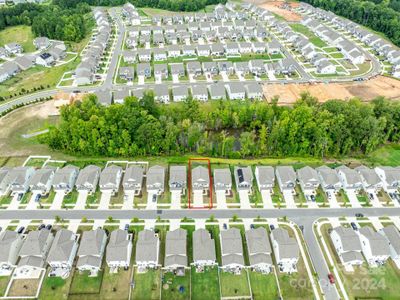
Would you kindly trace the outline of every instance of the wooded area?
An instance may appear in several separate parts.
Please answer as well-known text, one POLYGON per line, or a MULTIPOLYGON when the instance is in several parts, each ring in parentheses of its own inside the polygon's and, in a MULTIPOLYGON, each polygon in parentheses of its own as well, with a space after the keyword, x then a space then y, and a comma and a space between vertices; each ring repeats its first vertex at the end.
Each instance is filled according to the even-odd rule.
POLYGON ((35 36, 45 36, 51 39, 78 42, 84 38, 88 31, 88 25, 84 15, 91 11, 90 7, 87 3, 82 3, 72 8, 66 7, 61 8, 60 6, 51 4, 47 5, 42 5, 30 3, 26 3, 0 9, 0 30, 4 29, 9 26, 22 25, 32 26, 32 31, 35 36))
POLYGON ((337 0, 333 1, 327 0, 305 0, 303 1, 317 7, 330 11, 377 31, 384 33, 392 42, 398 46, 400 46, 400 12, 395 10, 384 3, 387 1, 382 1, 382 3, 376 4, 370 1, 354 0, 337 0))
POLYGON ((348 101, 332 100, 322 104, 309 95, 304 94, 293 107, 280 107, 273 103, 242 101, 221 101, 206 103, 201 103, 191 100, 185 102, 166 105, 155 104, 153 94, 148 94, 140 101, 131 97, 126 99, 124 104, 116 104, 106 107, 97 103, 96 96, 92 95, 82 102, 62 108, 60 126, 51 128, 49 133, 42 138, 42 142, 49 144, 51 148, 77 154, 109 156, 176 155, 187 153, 196 153, 202 155, 232 158, 270 156, 338 156, 361 153, 369 153, 383 143, 399 141, 400 103, 392 102, 379 98, 368 104, 355 100, 348 101))

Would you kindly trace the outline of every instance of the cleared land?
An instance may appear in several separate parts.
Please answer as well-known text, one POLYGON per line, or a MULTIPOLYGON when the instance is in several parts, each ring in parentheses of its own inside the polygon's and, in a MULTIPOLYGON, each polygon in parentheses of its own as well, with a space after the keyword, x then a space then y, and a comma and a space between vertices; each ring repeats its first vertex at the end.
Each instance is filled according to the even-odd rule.
POLYGON ((267 100, 269 100, 275 96, 279 96, 279 100, 278 104, 283 105, 287 105, 292 104, 300 97, 301 93, 308 92, 313 96, 318 98, 322 103, 330 99, 348 99, 357 97, 365 101, 370 101, 380 95, 393 100, 400 99, 400 81, 389 77, 379 76, 367 81, 359 82, 337 83, 332 83, 326 84, 322 83, 308 84, 266 84, 263 86, 264 94, 267 100))
POLYGON ((33 41, 34 37, 30 26, 22 25, 18 25, 20 26, 15 26, 9 27, 1 31, 0 32, 0 46, 13 42, 19 43, 23 48, 25 53, 26 52, 33 52, 36 50, 33 44, 33 41))
MULTIPOLYGON (((285 5, 284 1, 268 1, 266 2, 259 5, 259 6, 268 10, 275 14, 276 14, 284 18, 285 20, 290 21, 297 21, 297 22, 302 20, 302 16, 295 12, 285 9, 281 6, 285 5)), ((293 8, 297 7, 300 4, 296 3, 290 3, 289 5, 293 8)))

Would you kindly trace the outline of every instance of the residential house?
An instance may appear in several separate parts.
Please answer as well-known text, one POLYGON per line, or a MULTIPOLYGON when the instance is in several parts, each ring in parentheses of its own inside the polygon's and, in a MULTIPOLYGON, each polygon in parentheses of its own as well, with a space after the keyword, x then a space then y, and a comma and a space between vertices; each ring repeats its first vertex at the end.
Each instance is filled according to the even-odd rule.
POLYGON ((21 248, 23 244, 24 239, 23 235, 19 234, 15 231, 5 230, 0 233, 0 275, 5 276, 11 275, 13 268, 16 267, 19 254, 21 248))
POLYGON ((173 63, 175 64, 170 64, 171 72, 172 75, 178 75, 176 76, 181 77, 185 76, 185 71, 183 63, 173 63))
POLYGON ((298 172, 297 173, 297 177, 301 188, 304 194, 307 196, 316 194, 316 191, 320 184, 319 178, 318 174, 316 170, 308 166, 306 166, 296 171, 298 172))
POLYGON ((154 49, 153 50, 153 55, 154 61, 162 61, 167 60, 168 56, 166 50, 162 48, 156 48, 154 49))
POLYGON ((53 56, 50 53, 46 52, 45 52, 36 57, 35 63, 38 65, 45 66, 43 67, 48 67, 52 66, 55 62, 55 60, 53 56))
POLYGON ((23 48, 20 44, 13 42, 8 44, 7 44, 4 46, 8 53, 14 54, 19 54, 23 52, 23 48))
POLYGON ((209 191, 210 185, 210 177, 209 170, 206 168, 202 166, 197 166, 191 170, 191 183, 192 189, 194 192, 199 191, 201 191, 203 195, 207 195, 209 191))
POLYGON ((51 44, 49 39, 46 37, 38 37, 34 39, 33 42, 34 45, 37 50, 42 50, 48 48, 50 45, 51 44))
POLYGON ((390 252, 390 256, 397 266, 399 266, 400 260, 400 235, 399 231, 396 226, 392 225, 388 225, 383 228, 379 231, 380 234, 384 236, 389 244, 390 252))
POLYGON ((280 272, 285 273, 289 273, 297 272, 297 265, 299 258, 299 247, 296 240, 289 236, 288 230, 281 228, 276 228, 271 231, 271 239, 276 261, 280 272))
POLYGON ((272 191, 275 184, 275 172, 273 167, 269 166, 256 166, 255 171, 255 175, 259 191, 261 192, 264 190, 272 191))
POLYGON ((192 86, 191 87, 191 91, 192 97, 194 100, 203 101, 207 101, 208 99, 208 93, 207 86, 203 85, 194 85, 192 86))
POLYGON ((210 76, 217 75, 219 73, 218 66, 216 62, 203 62, 202 65, 203 73, 207 75, 208 76, 212 75, 210 76))
POLYGON ((277 166, 276 169, 276 175, 279 187, 281 191, 281 192, 288 191, 295 193, 296 180, 297 178, 296 174, 292 166, 277 166))
POLYGON ((165 172, 165 168, 157 165, 150 167, 147 172, 146 186, 149 193, 155 193, 159 195, 160 195, 164 192, 165 172))
POLYGON ((210 56, 210 49, 209 45, 197 45, 197 55, 200 56, 208 56, 206 57, 210 56))
POLYGON ((175 86, 177 87, 173 87, 172 91, 173 99, 174 102, 178 102, 183 101, 187 99, 189 95, 188 92, 188 87, 186 86, 175 86))
POLYGON ((141 62, 147 62, 151 61, 152 55, 152 50, 150 49, 145 49, 141 48, 137 50, 138 60, 141 62))
POLYGON ((236 74, 238 74, 245 75, 250 73, 249 63, 244 61, 240 61, 242 62, 234 62, 234 67, 236 74))
POLYGON ((264 65, 264 61, 261 59, 256 59, 254 60, 250 60, 249 65, 251 73, 256 76, 261 76, 266 74, 266 69, 264 65))
POLYGON ((167 50, 168 54, 168 57, 176 58, 181 56, 181 47, 177 45, 172 45, 170 46, 169 46, 167 50))
POLYGON ((90 194, 91 194, 96 191, 97 186, 99 179, 101 170, 100 167, 93 165, 89 165, 82 169, 79 174, 76 181, 75 186, 78 192, 82 191, 86 191, 90 194))
POLYGON ((128 166, 125 171, 122 183, 122 185, 124 189, 125 194, 132 193, 135 195, 139 195, 141 192, 143 182, 143 178, 144 170, 141 166, 128 166))
POLYGON ((250 266, 252 270, 267 274, 271 272, 273 264, 271 255, 272 253, 271 245, 268 237, 267 230, 263 227, 259 227, 255 229, 246 230, 246 233, 245 233, 248 251, 250 266))
POLYGON ((111 105, 112 101, 112 94, 110 89, 100 89, 95 92, 95 94, 99 103, 105 106, 111 105))
POLYGON ((119 190, 120 183, 122 178, 122 168, 118 166, 114 165, 110 165, 103 169, 103 170, 100 175, 99 186, 102 193, 106 192, 112 194, 110 195, 115 195, 119 190))
POLYGON ((226 85, 228 94, 230 100, 244 100, 246 97, 246 90, 242 82, 230 82, 226 85))
POLYGON ((128 232, 127 230, 117 229, 111 232, 109 242, 106 249, 106 261, 108 266, 111 270, 115 269, 122 268, 128 269, 130 265, 133 243, 132 245, 133 234, 128 232))
POLYGON ((155 78, 166 79, 168 78, 168 69, 167 64, 155 64, 153 65, 154 69, 154 74, 155 78))
POLYGON ((187 187, 187 173, 186 166, 170 166, 169 179, 169 188, 171 192, 174 191, 178 191, 180 195, 184 195, 187 187))
POLYGON ((119 70, 119 78, 128 81, 133 81, 134 77, 134 67, 120 67, 119 70))
POLYGON ((150 78, 152 75, 151 67, 149 63, 138 63, 137 66, 136 72, 137 76, 142 76, 146 78, 150 78))
POLYGON ((56 234, 51 247, 47 258, 47 262, 52 270, 51 270, 50 274, 53 274, 53 276, 68 277, 72 269, 75 257, 77 252, 79 235, 78 235, 71 231, 66 229, 60 229, 56 234))
POLYGON ((379 166, 375 168, 375 171, 381 180, 383 184, 383 189, 388 193, 393 193, 398 191, 400 184, 400 168, 398 167, 379 166))
POLYGON ((220 234, 221 248, 222 264, 221 269, 227 272, 231 272, 236 274, 240 274, 242 270, 245 266, 243 254, 243 247, 241 234, 239 228, 231 228, 221 231, 220 234))
POLYGON ((240 51, 238 43, 232 42, 234 43, 226 43, 225 46, 226 55, 229 56, 236 56, 240 54, 240 51))
POLYGON ((263 90, 261 85, 256 82, 252 82, 245 85, 247 99, 256 100, 261 100, 263 97, 263 90))
POLYGON ((173 231, 168 231, 166 235, 165 250, 165 255, 164 268, 169 271, 174 272, 179 275, 185 273, 185 269, 188 265, 187 250, 187 230, 180 228, 173 231))
POLYGON ((231 195, 232 191, 232 180, 231 173, 229 168, 225 168, 221 169, 214 169, 214 174, 213 178, 215 191, 218 195, 219 192, 223 191, 225 195, 231 195))
POLYGON ((363 188, 362 180, 361 177, 357 171, 353 169, 348 168, 347 166, 341 166, 337 168, 336 169, 336 170, 341 181, 343 188, 350 190, 359 191, 363 188))
POLYGON ((46 167, 36 171, 32 176, 29 181, 29 185, 30 191, 34 194, 47 195, 49 192, 51 188, 52 181, 55 173, 55 168, 50 167, 46 167))
POLYGON ((0 167, 0 196, 4 196, 9 194, 10 188, 10 180, 9 173, 11 169, 6 167, 2 167, 1 169, 0 167))
POLYGON ((211 100, 219 100, 226 99, 226 95, 225 86, 222 82, 217 82, 219 83, 214 83, 209 85, 208 87, 210 95, 211 100))
POLYGON ((190 61, 186 63, 186 67, 188 74, 193 75, 195 77, 202 75, 202 68, 200 62, 196 61, 190 61))
POLYGON ((79 173, 79 168, 76 167, 71 165, 68 165, 62 168, 59 168, 55 171, 54 176, 52 182, 52 186, 55 192, 63 192, 66 194, 70 193, 72 191, 79 173))
POLYGON ((253 174, 251 169, 252 168, 248 166, 246 167, 241 167, 235 166, 234 171, 234 175, 236 183, 236 187, 238 191, 246 191, 251 194, 252 190, 253 178, 253 174))
POLYGON ((105 249, 107 240, 107 235, 104 229, 98 228, 97 229, 83 232, 79 248, 77 253, 78 259, 76 264, 76 268, 80 271, 89 271, 92 277, 97 275, 101 268, 105 249))
POLYGON ((370 267, 375 267, 384 264, 391 255, 389 244, 386 238, 377 232, 373 230, 371 226, 365 226, 359 229, 359 235, 363 254, 370 267))
POLYGON ((123 104, 126 98, 130 96, 129 90, 127 89, 118 89, 114 91, 113 95, 113 99, 114 103, 116 103, 123 104))
POLYGON ((193 232, 193 264, 198 270, 202 270, 206 266, 213 266, 217 265, 216 258, 215 242, 208 231, 205 229, 198 229, 193 232))
POLYGON ((170 102, 170 95, 169 90, 167 85, 163 84, 161 85, 156 85, 153 90, 154 90, 154 96, 156 101, 167 104, 170 102))
POLYGON ((136 246, 136 255, 135 259, 137 267, 139 272, 144 272, 148 269, 153 269, 159 267, 159 258, 160 240, 158 234, 151 230, 145 229, 139 232, 137 241, 136 246))
POLYGON ((326 166, 322 166, 317 168, 316 168, 320 181, 321 186, 323 190, 327 193, 337 193, 342 188, 342 184, 338 175, 336 171, 333 169, 326 166))
POLYGON ((375 171, 374 169, 371 169, 365 166, 360 166, 354 169, 360 174, 362 183, 364 190, 368 193, 372 193, 370 192, 376 193, 380 191, 383 187, 383 182, 375 171))
POLYGON ((29 181, 35 172, 35 169, 32 167, 15 167, 9 171, 9 178, 11 193, 12 195, 22 193, 22 194, 27 192, 29 188, 29 181))
POLYGON ((330 234, 331 239, 337 254, 341 262, 345 267, 350 266, 357 265, 361 265, 364 261, 361 253, 362 249, 359 237, 353 229, 348 227, 339 226, 333 229, 330 234))
POLYGON ((223 72, 227 74, 228 75, 232 75, 234 73, 234 69, 233 64, 231 61, 219 61, 218 64, 218 68, 221 74, 223 72))

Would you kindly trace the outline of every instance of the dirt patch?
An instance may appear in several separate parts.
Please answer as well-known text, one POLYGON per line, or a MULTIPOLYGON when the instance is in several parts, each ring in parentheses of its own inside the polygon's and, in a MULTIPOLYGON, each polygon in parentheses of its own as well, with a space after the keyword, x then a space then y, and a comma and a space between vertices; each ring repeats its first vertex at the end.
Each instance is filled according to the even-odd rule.
POLYGON ((267 100, 269 100, 275 96, 279 96, 279 104, 285 105, 294 103, 300 96, 304 92, 308 92, 313 96, 318 98, 321 103, 331 99, 342 99, 344 100, 357 97, 364 101, 370 101, 379 96, 383 96, 389 99, 396 100, 400 100, 400 81, 392 78, 381 76, 367 81, 361 82, 335 83, 323 84, 325 83, 305 84, 266 84, 263 86, 264 94, 267 100))
POLYGON ((269 10, 269 11, 282 17, 287 21, 292 22, 298 22, 302 20, 302 16, 299 14, 293 11, 293 9, 299 6, 299 3, 287 3, 283 1, 265 1, 267 2, 262 2, 258 4, 259 7, 269 10))
POLYGON ((9 292, 7 296, 22 297, 35 297, 39 287, 40 281, 39 279, 15 279, 17 280, 13 280, 13 282, 10 288, 9 292))

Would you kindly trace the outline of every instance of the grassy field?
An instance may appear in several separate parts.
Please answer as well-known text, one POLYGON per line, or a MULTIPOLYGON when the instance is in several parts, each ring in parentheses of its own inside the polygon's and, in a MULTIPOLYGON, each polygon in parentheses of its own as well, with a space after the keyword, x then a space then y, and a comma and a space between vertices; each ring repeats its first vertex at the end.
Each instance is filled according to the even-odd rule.
POLYGON ((294 23, 296 24, 290 24, 290 26, 293 30, 302 34, 308 38, 311 43, 318 47, 322 48, 327 46, 327 44, 313 33, 312 31, 305 26, 299 23, 294 23))
POLYGON ((145 299, 152 300, 156 300, 160 299, 160 284, 161 280, 160 274, 160 270, 150 270, 145 273, 135 273, 134 278, 135 283, 135 287, 132 291, 132 299, 137 300, 145 299))
POLYGON ((210 268, 206 269, 203 273, 197 273, 194 267, 191 270, 191 286, 192 284, 191 293, 191 299, 194 300, 204 300, 202 299, 215 300, 220 299, 220 293, 218 275, 218 271, 217 267, 213 267, 215 268, 210 268))
POLYGON ((0 46, 13 42, 19 43, 23 48, 25 53, 26 52, 33 52, 36 50, 34 45, 33 44, 34 35, 33 34, 30 26, 23 25, 20 25, 16 26, 12 26, 0 31, 0 46))
POLYGON ((276 279, 274 274, 269 274, 267 275, 256 272, 249 271, 249 276, 254 300, 273 299, 278 299, 279 293, 277 284, 276 279))
POLYGON ((184 300, 190 298, 190 271, 186 271, 185 276, 175 276, 172 272, 163 273, 162 278, 162 284, 161 299, 170 300, 184 300))
POLYGON ((62 299, 68 299, 70 285, 72 280, 72 275, 71 275, 65 280, 59 277, 48 277, 47 274, 46 275, 45 279, 44 279, 39 298, 43 300, 62 299))
POLYGON ((80 272, 76 270, 73 275, 72 281, 70 289, 70 294, 80 295, 78 296, 82 297, 86 294, 98 294, 100 291, 103 275, 103 271, 100 271, 96 277, 89 277, 89 272, 84 272, 80 273, 80 272))
POLYGON ((129 298, 129 289, 130 285, 131 269, 125 270, 120 268, 118 273, 110 273, 108 267, 105 267, 104 274, 102 284, 99 297, 102 299, 116 299, 125 300, 129 298))
POLYGON ((235 275, 231 273, 220 271, 220 281, 222 297, 246 297, 250 296, 250 289, 247 276, 247 271, 243 269, 240 275, 235 275))
POLYGON ((0 297, 4 296, 4 294, 6 290, 8 283, 10 279, 10 277, 8 276, 0 276, 0 297))

